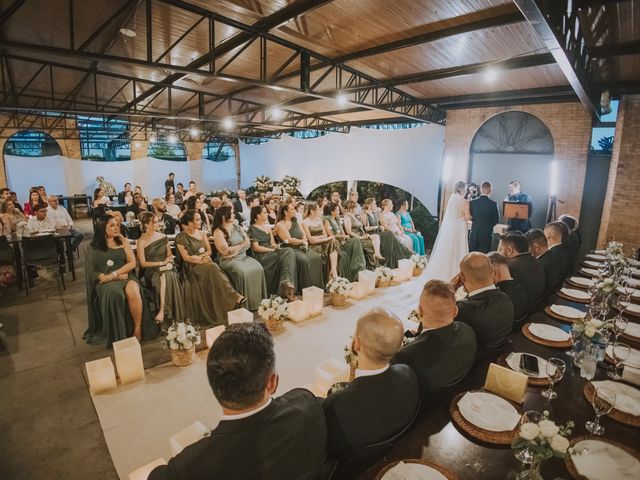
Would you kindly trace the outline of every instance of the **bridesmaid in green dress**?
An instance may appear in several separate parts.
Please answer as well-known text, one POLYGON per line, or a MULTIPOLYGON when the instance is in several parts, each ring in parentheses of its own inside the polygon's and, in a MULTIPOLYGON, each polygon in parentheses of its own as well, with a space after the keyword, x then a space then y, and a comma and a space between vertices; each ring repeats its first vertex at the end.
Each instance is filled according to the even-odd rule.
POLYGON ((185 280, 184 293, 187 318, 196 324, 206 323, 210 325, 219 325, 227 323, 227 313, 246 303, 246 298, 237 292, 233 287, 227 276, 211 258, 211 247, 206 233, 201 230, 202 222, 200 213, 193 209, 189 209, 181 216, 182 232, 176 236, 176 246, 183 265, 185 280))
POLYGON ((384 260, 380 253, 380 238, 378 234, 374 233, 370 234, 366 233, 363 224, 356 214, 356 202, 350 200, 345 203, 344 228, 345 233, 351 237, 360 240, 367 264, 367 269, 373 270, 377 267, 379 262, 384 260))
POLYGON ((324 289, 325 285, 323 270, 323 257, 315 251, 308 248, 308 241, 303 230, 298 223, 296 217, 296 204, 291 198, 280 205, 278 218, 280 219, 276 225, 276 235, 282 243, 280 247, 287 247, 292 249, 295 255, 297 276, 297 280, 296 285, 299 293, 305 288, 312 286, 324 289))
POLYGON ((144 271, 144 278, 148 285, 153 287, 156 297, 157 314, 155 318, 156 323, 162 324, 165 318, 169 319, 166 323, 183 322, 185 318, 184 301, 182 289, 179 279, 179 275, 174 265, 174 260, 167 236, 159 231, 159 222, 156 216, 150 212, 145 212, 140 215, 142 234, 137 243, 137 253, 140 266, 144 271))
POLYGON ((224 204, 215 211, 213 226, 213 237, 215 246, 218 253, 218 262, 220 266, 230 278, 235 287, 240 293, 248 298, 248 309, 254 311, 258 309, 261 300, 267 297, 267 290, 265 276, 262 265, 255 259, 247 256, 246 252, 250 247, 250 240, 240 226, 235 222, 232 207, 224 204))
POLYGON ((357 281, 358 276, 358 272, 366 269, 366 262, 362 244, 359 239, 348 236, 343 229, 339 216, 340 212, 340 205, 336 203, 329 203, 324 209, 323 225, 325 230, 333 234, 340 243, 341 247, 339 253, 340 260, 339 267, 340 274, 352 282, 357 281))
POLYGON ((320 215, 320 210, 317 203, 309 203, 306 207, 302 227, 310 245, 311 249, 322 255, 325 260, 325 264, 328 264, 330 277, 334 278, 338 276, 338 269, 339 253, 341 249, 339 240, 337 239, 326 230, 320 215))
POLYGON ((295 288, 296 268, 294 251, 289 248, 279 248, 274 239, 266 206, 256 206, 251 209, 249 235, 254 256, 263 267, 269 295, 280 295, 290 301, 295 299, 295 288))
POLYGON ((371 232, 378 231, 380 238, 380 250, 385 259, 386 266, 393 268, 397 268, 399 259, 406 259, 411 257, 413 253, 398 237, 396 234, 389 230, 383 230, 380 226, 375 211, 377 207, 376 202, 374 198, 367 198, 363 205, 363 212, 361 218, 366 231, 371 232))

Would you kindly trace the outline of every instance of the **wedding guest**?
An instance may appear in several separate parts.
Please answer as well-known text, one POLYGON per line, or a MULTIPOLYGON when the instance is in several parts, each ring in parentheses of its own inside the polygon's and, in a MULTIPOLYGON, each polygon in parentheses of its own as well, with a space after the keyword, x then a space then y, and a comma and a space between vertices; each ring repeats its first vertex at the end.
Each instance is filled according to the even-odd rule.
POLYGON ((345 203, 344 228, 346 234, 361 241, 362 251, 365 255, 367 269, 373 269, 378 266, 378 262, 384 260, 380 252, 380 236, 376 233, 369 234, 365 232, 364 226, 356 212, 356 204, 351 199, 345 203))
POLYGON ((559 221, 555 221, 547 224, 544 229, 544 233, 547 239, 549 250, 553 252, 558 261, 563 263, 565 276, 568 272, 569 254, 569 243, 570 231, 568 226, 563 222, 559 221))
POLYGON ((302 201, 298 201, 296 205, 296 217, 299 223, 301 224, 304 218, 304 214, 306 206, 306 202, 302 201))
POLYGON ((53 232, 56 228, 53 220, 47 216, 47 207, 39 204, 35 204, 34 209, 34 215, 29 217, 27 226, 29 231, 32 233, 35 233, 47 231, 53 232))
MULTIPOLYGON (((531 205, 533 201, 531 197, 521 191, 521 186, 520 182, 515 180, 509 183, 508 194, 504 201, 523 203, 531 205)), ((529 218, 524 219, 518 218, 513 218, 508 220, 509 231, 520 231, 525 234, 531 227, 531 224, 529 218)), ((532 206, 528 212, 532 213, 532 206)))
POLYGON ((40 203, 45 204, 46 206, 47 203, 48 195, 47 195, 45 187, 41 185, 34 187, 37 189, 40 199, 40 203))
POLYGON ((323 222, 324 230, 335 237, 338 241, 340 245, 338 253, 339 259, 339 274, 352 282, 357 281, 358 272, 366 269, 366 262, 363 250, 362 244, 359 239, 354 238, 346 234, 344 230, 341 222, 339 205, 335 203, 329 203, 324 210, 323 222))
POLYGON ((247 198, 245 190, 239 189, 238 188, 237 192, 237 198, 233 201, 234 211, 239 214, 244 218, 249 213, 250 209, 246 202, 247 198))
POLYGON ((124 193, 124 204, 128 206, 131 206, 133 203, 133 198, 134 192, 132 191, 128 191, 124 193))
POLYGON ((188 187, 188 191, 186 191, 183 195, 183 202, 186 201, 191 197, 197 194, 197 189, 195 181, 191 180, 189 183, 188 187))
POLYGON ((479 354, 487 349, 497 348, 504 345, 512 329, 514 318, 514 308, 509 296, 497 289, 493 282, 493 268, 487 255, 480 252, 467 253, 460 263, 460 273, 452 282, 452 288, 457 289, 461 284, 467 293, 467 298, 457 302, 458 312, 456 320, 470 325, 476 333, 479 354))
POLYGON ((167 318, 167 326, 174 322, 182 322, 186 319, 185 314, 183 294, 178 272, 174 266, 174 259, 168 239, 166 234, 159 231, 159 221, 157 216, 150 212, 143 212, 140 217, 142 234, 137 243, 137 257, 147 285, 153 288, 157 308, 156 323, 161 324, 167 318))
POLYGON ((171 193, 167 193, 165 196, 166 208, 167 213, 175 220, 178 220, 180 213, 180 207, 176 203, 175 194, 171 193))
POLYGON ((276 202, 274 198, 270 198, 265 200, 265 207, 266 207, 268 223, 273 226, 277 223, 277 211, 276 202))
POLYGON ((268 221, 266 206, 257 206, 252 208, 250 220, 251 224, 248 233, 251 240, 251 247, 254 257, 263 266, 268 293, 272 295, 280 295, 290 301, 295 300, 296 260, 293 249, 287 248, 281 248, 276 244, 273 233, 268 221))
POLYGON ((565 277, 566 271, 566 264, 563 259, 558 255, 560 251, 551 252, 548 247, 548 241, 543 231, 539 229, 533 229, 528 231, 525 236, 529 244, 529 250, 532 256, 536 258, 543 269, 545 274, 545 288, 543 297, 546 298, 558 288, 560 287, 565 277))
POLYGON ((119 193, 118 196, 118 200, 120 204, 126 204, 125 197, 129 196, 133 197, 133 193, 131 189, 131 183, 128 182, 124 184, 124 190, 119 193))
POLYGON ((358 202, 359 196, 358 191, 354 189, 355 190, 350 190, 348 198, 348 200, 354 202, 356 206, 355 205, 354 211, 355 215, 361 215, 362 211, 362 208, 358 202))
POLYGON ((264 272, 261 264, 254 258, 247 256, 246 252, 250 247, 251 242, 245 232, 234 220, 232 206, 222 205, 216 212, 213 224, 213 237, 218 256, 218 263, 230 279, 236 290, 247 298, 247 308, 252 311, 257 310, 262 299, 267 298, 267 289, 264 272))
POLYGON ((22 212, 17 209, 15 203, 10 199, 0 202, 0 219, 5 227, 5 231, 8 228, 11 233, 16 233, 18 223, 23 222, 27 222, 26 218, 22 212))
POLYGON ((103 216, 107 208, 110 204, 110 199, 105 193, 104 188, 98 187, 94 191, 92 206, 95 211, 96 217, 103 216))
POLYGON ((184 189, 184 187, 182 183, 177 183, 176 188, 178 188, 174 191, 175 199, 177 204, 182 204, 184 200, 184 196, 186 193, 184 189))
POLYGON ((324 278, 323 256, 316 251, 308 248, 309 243, 303 229, 299 224, 295 216, 296 212, 294 200, 290 199, 281 203, 278 216, 278 222, 276 225, 276 234, 279 240, 282 242, 281 247, 285 247, 292 248, 295 254, 296 262, 297 281, 295 283, 297 288, 297 292, 301 293, 303 289, 312 286, 324 289, 325 285, 324 278))
POLYGON ((183 265, 184 275, 184 297, 187 317, 196 322, 204 321, 207 325, 221 325, 227 323, 227 312, 246 304, 246 298, 236 291, 233 287, 227 276, 211 258, 211 248, 208 237, 201 229, 201 213, 194 209, 188 209, 181 218, 182 230, 176 237, 175 244, 183 265))
POLYGON ((519 281, 526 291, 528 300, 527 307, 527 312, 531 313, 542 299, 545 291, 545 272, 541 264, 529 253, 529 245, 524 235, 520 232, 508 232, 501 236, 498 251, 508 259, 509 269, 513 278, 519 281))
POLYGON ((377 232, 380 238, 380 254, 384 257, 386 266, 393 268, 397 268, 399 260, 410 258, 413 254, 412 250, 408 248, 401 238, 391 231, 382 229, 378 223, 377 206, 374 198, 367 198, 363 205, 363 212, 361 219, 366 232, 371 234, 377 232))
POLYGON ((165 187, 165 192, 168 192, 171 187, 171 193, 175 192, 175 183, 174 185, 175 174, 172 172, 170 172, 167 178, 164 183, 165 187))
POLYGON ((524 288, 518 280, 513 279, 509 270, 507 258, 503 255, 497 252, 491 252, 487 254, 491 263, 493 270, 493 281, 496 287, 507 295, 511 299, 514 309, 514 321, 523 320, 527 312, 527 294, 524 288))
POLYGON ((492 191, 492 186, 490 182, 483 182, 481 186, 481 195, 475 199, 469 202, 470 214, 472 218, 472 225, 469 237, 469 251, 479 251, 483 253, 488 253, 491 249, 493 229, 495 225, 499 223, 498 204, 490 198, 492 191))
POLYGON ((431 280, 424 285, 419 301, 418 312, 422 330, 413 342, 400 349, 392 359, 391 364, 403 363, 411 367, 417 375, 421 396, 424 398, 462 380, 474 364, 477 349, 476 336, 471 326, 454 320, 458 312, 454 291, 447 283, 437 280, 431 280))
POLYGON ((581 234, 578 228, 578 222, 576 218, 567 214, 563 214, 557 219, 566 224, 569 230, 569 235, 567 244, 568 268, 567 275, 570 275, 575 269, 577 265, 578 257, 582 244, 581 234))
POLYGON ((379 223, 384 229, 390 231, 397 236, 397 237, 409 250, 413 251, 413 240, 407 235, 406 235, 401 227, 397 216, 393 214, 392 210, 393 208, 393 202, 389 199, 383 199, 381 203, 382 211, 379 216, 379 223))
POLYGON ((142 191, 142 187, 140 185, 136 185, 134 188, 134 195, 137 193, 139 193, 142 197, 144 201, 144 203, 148 205, 149 203, 149 199, 144 195, 142 191))
POLYGON ((215 214, 215 211, 222 205, 222 201, 219 197, 215 196, 210 199, 210 210, 212 214, 215 214))
POLYGON ((133 195, 133 202, 127 209, 128 212, 133 212, 136 217, 142 212, 148 211, 148 206, 144 199, 144 198, 140 192, 135 192, 133 195))
POLYGON ((317 196, 315 201, 318 205, 322 212, 324 208, 329 202, 329 201, 326 195, 322 194, 318 196, 317 196))
POLYGON ((274 398, 278 383, 273 339, 263 325, 243 323, 229 326, 216 340, 207 357, 207 376, 213 392, 222 409, 222 416, 219 424, 208 436, 187 447, 165 465, 158 467, 151 472, 148 480, 199 480, 218 479, 251 480, 273 480, 314 479, 325 461, 327 436, 325 420, 322 408, 312 393, 304 389, 294 389, 274 398))
POLYGON ((11 200, 11 192, 9 188, 7 187, 4 187, 0 188, 0 201, 4 201, 11 200))
POLYGON ((325 265, 328 264, 330 277, 334 278, 338 276, 338 265, 340 246, 339 241, 329 232, 325 228, 317 204, 311 203, 306 206, 304 219, 302 222, 302 228, 309 243, 309 249, 321 255, 324 260, 325 265))
POLYGON ((23 208, 20 204, 17 197, 17 193, 13 191, 10 192, 11 198, 14 203, 15 208, 17 208, 20 212, 24 214, 24 212, 23 208))
POLYGON ((425 255, 425 243, 421 232, 417 231, 411 216, 408 210, 409 204, 408 200, 403 200, 400 205, 400 209, 396 212, 401 228, 405 234, 411 238, 413 251, 419 255, 425 255))
POLYGON ((330 201, 339 205, 341 205, 341 199, 340 192, 336 190, 334 190, 333 192, 332 190, 330 197, 330 201))
POLYGON ((163 233, 173 235, 176 231, 176 224, 175 220, 172 216, 167 213, 167 208, 165 202, 162 198, 154 198, 152 201, 152 212, 155 216, 158 221, 158 226, 163 233))
POLYGON ((345 459, 364 446, 385 440, 407 427, 414 417, 420 404, 418 381, 414 372, 408 365, 400 363, 390 365, 391 360, 401 346, 404 333, 402 322, 386 309, 377 307, 370 310, 360 316, 357 322, 351 347, 351 351, 357 360, 357 368, 354 380, 343 390, 332 394, 322 403, 327 424, 328 436, 328 457, 340 460, 345 459))
POLYGON ((71 236, 70 242, 72 250, 75 250, 79 245, 84 237, 82 233, 73 228, 74 224, 72 219, 65 207, 60 205, 58 197, 54 195, 50 195, 48 198, 48 203, 47 216, 54 222, 56 229, 68 229, 71 236))
POLYGON ((46 202, 42 202, 39 194, 37 188, 31 187, 29 194, 29 201, 24 204, 24 212, 25 216, 29 217, 30 216, 35 215, 35 206, 37 205, 46 207, 46 202))

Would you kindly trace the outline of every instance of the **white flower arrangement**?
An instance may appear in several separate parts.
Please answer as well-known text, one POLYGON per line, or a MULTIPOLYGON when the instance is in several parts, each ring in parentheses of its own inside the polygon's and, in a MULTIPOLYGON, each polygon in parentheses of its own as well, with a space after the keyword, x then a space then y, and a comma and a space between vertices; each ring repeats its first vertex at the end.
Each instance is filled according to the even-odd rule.
POLYGON ((187 321, 185 322, 175 322, 169 327, 165 338, 166 344, 171 350, 188 350, 195 345, 199 345, 201 342, 201 337, 197 329, 187 321))
POLYGON ((620 256, 624 255, 624 249, 623 251, 624 246, 623 243, 615 241, 611 241, 606 245, 606 250, 607 254, 614 255, 620 255, 620 256))
POLYGON ((375 271, 376 274, 378 279, 382 281, 391 281, 393 277, 393 274, 392 270, 388 267, 377 267, 375 271))
POLYGON ((414 266, 424 270, 426 268, 427 264, 427 257, 423 255, 417 255, 415 254, 411 256, 411 260, 414 264, 414 266))
POLYGON ((352 286, 348 279, 341 277, 333 277, 327 284, 326 289, 329 293, 333 293, 341 295, 347 294, 352 288, 352 286))
POLYGON ((301 182, 300 178, 293 176, 289 175, 285 175, 280 183, 282 187, 286 192, 291 193, 297 191, 302 182, 301 182))
POLYGON ((567 436, 571 435, 574 425, 574 421, 569 421, 563 426, 559 426, 549 419, 549 411, 543 411, 543 420, 537 423, 528 422, 521 425, 517 437, 512 441, 511 448, 518 450, 528 448, 535 460, 546 460, 552 457, 558 457, 563 458, 567 456, 570 443, 567 436))
POLYGON ((288 314, 288 307, 285 299, 278 296, 271 296, 270 298, 261 300, 258 310, 258 314, 263 320, 273 319, 278 320, 287 318, 288 314))
POLYGON ((205 248, 204 247, 200 247, 198 251, 201 255, 202 254, 205 252, 205 248))
POLYGON ((355 362, 355 366, 357 367, 357 356, 355 356, 352 349, 353 337, 354 336, 350 336, 348 341, 346 343, 343 348, 344 352, 344 359, 346 364, 351 366, 352 362, 355 362))
POLYGON ((597 289, 602 291, 605 294, 609 294, 616 290, 618 286, 618 283, 616 279, 611 277, 607 277, 600 282, 596 285, 597 289))
POLYGON ((270 177, 263 175, 257 177, 254 181, 254 185, 257 191, 262 192, 270 191, 273 186, 273 183, 270 177))
POLYGON ((114 265, 114 261, 110 259, 108 259, 106 263, 106 264, 108 267, 112 267, 114 265))

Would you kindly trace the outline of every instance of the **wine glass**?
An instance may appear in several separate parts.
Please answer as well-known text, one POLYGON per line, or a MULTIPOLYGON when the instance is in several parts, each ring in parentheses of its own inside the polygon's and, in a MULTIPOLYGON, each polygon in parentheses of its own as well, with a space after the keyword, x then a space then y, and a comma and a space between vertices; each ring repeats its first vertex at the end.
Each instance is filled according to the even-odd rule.
POLYGON ((571 350, 565 352, 566 355, 572 358, 575 357, 582 347, 582 341, 583 331, 575 328, 572 328, 570 333, 572 341, 572 346, 571 350))
MULTIPOLYGON (((537 424, 542 421, 544 417, 542 413, 532 410, 524 412, 520 420, 520 426, 526 423, 533 423, 537 424)), ((532 463, 533 457, 534 455, 528 445, 523 448, 516 451, 515 456, 518 460, 524 464, 528 464, 532 463)))
POLYGON ((566 365, 564 361, 558 358, 553 357, 547 360, 546 368, 546 372, 550 382, 549 388, 541 392, 542 396, 549 400, 556 399, 558 395, 553 389, 556 382, 562 379, 566 369, 566 365))
POLYGON ((629 345, 622 343, 618 343, 616 342, 613 346, 611 351, 612 353, 612 358, 614 361, 614 372, 608 372, 609 377, 614 380, 619 380, 622 378, 619 372, 620 370, 620 364, 629 358, 631 352, 631 348, 629 345))
POLYGON ((601 415, 607 415, 614 408, 616 399, 616 393, 612 390, 605 387, 600 387, 598 388, 594 387, 594 392, 591 403, 595 411, 596 417, 594 421, 586 421, 585 428, 594 435, 603 435, 605 431, 604 427, 599 424, 601 415))
POLYGON ((625 331, 628 325, 629 321, 620 314, 614 317, 612 325, 612 330, 614 334, 614 339, 615 343, 617 343, 619 335, 625 331))

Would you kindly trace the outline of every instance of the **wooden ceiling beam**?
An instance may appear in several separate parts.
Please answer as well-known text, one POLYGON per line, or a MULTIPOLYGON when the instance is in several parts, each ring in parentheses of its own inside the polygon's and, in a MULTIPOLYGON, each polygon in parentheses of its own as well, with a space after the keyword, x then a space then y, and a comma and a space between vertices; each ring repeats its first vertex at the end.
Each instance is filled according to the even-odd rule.
POLYGON ((617 44, 593 46, 588 49, 591 56, 592 60, 605 58, 609 58, 614 56, 633 55, 640 54, 640 40, 617 44))
POLYGON ((27 1, 25 0, 16 0, 0 14, 0 26, 2 26, 6 21, 10 19, 13 14, 27 1))
POLYGON ((538 103, 546 103, 566 101, 578 101, 575 93, 570 86, 560 86, 556 87, 547 87, 517 90, 512 90, 452 96, 442 97, 430 99, 427 101, 446 109, 469 108, 481 106, 488 106, 508 104, 512 105, 538 103))

